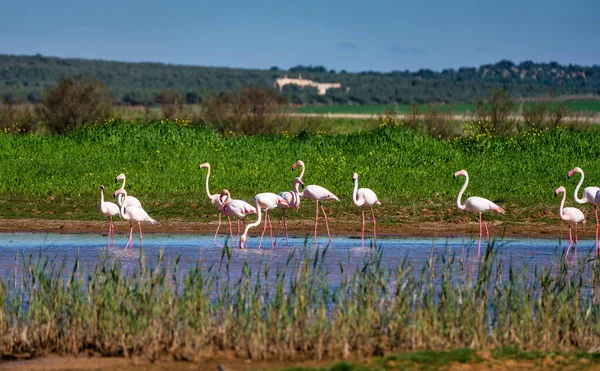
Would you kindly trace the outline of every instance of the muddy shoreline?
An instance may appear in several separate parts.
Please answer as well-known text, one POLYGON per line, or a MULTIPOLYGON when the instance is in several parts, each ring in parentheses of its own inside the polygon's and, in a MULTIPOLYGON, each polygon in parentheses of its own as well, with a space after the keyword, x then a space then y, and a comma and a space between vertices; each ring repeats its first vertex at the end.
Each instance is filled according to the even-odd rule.
MULTIPOLYGON (((377 236, 382 237, 459 237, 474 238, 478 237, 479 227, 478 222, 462 219, 454 222, 426 222, 383 224, 377 224, 377 236)), ((28 232, 33 233, 61 233, 66 234, 89 233, 97 233, 106 234, 108 226, 107 221, 93 220, 15 219, 0 219, 0 233, 28 232)), ((488 226, 492 237, 545 238, 568 238, 568 229, 565 223, 553 224, 528 222, 516 223, 509 223, 498 221, 489 221, 488 226)), ((153 225, 144 224, 142 228, 145 233, 195 234, 204 235, 213 235, 217 226, 217 221, 205 222, 197 222, 170 220, 153 225)), ((348 220, 330 221, 331 236, 360 237, 360 221, 348 220)), ((303 237, 312 235, 315 220, 294 220, 288 222, 290 236, 303 237)), ((590 223, 579 227, 579 238, 595 238, 595 225, 590 223)), ((115 224, 117 234, 123 234, 128 233, 129 224, 118 220, 115 224)), ((225 234, 228 230, 226 219, 220 229, 220 234, 225 234)), ((372 225, 368 222, 365 232, 366 236, 372 234, 372 225)), ((320 225, 318 232, 319 236, 326 236, 325 227, 320 225)), ((260 233, 262 228, 260 226, 251 230, 251 236, 260 233)), ((237 227, 234 223, 234 234, 237 227)), ((137 227, 133 232, 137 233, 137 227)))

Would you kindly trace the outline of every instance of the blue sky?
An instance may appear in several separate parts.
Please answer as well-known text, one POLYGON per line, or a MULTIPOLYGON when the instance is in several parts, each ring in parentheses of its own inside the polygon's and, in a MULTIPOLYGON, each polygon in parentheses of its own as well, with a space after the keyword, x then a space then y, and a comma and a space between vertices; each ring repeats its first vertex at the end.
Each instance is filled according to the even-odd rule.
POLYGON ((549 0, 490 1, 482 0, 452 1, 352 1, 237 1, 164 1, 150 0, 140 1, 32 0, 3 2, 0 13, 0 53, 87 58, 128 61, 146 61, 207 66, 218 66, 267 69, 274 65, 285 69, 297 65, 323 65, 329 69, 353 71, 379 71, 457 68, 464 66, 472 67, 507 59, 517 62, 526 60, 586 65, 600 64, 600 0, 567 1, 549 0))

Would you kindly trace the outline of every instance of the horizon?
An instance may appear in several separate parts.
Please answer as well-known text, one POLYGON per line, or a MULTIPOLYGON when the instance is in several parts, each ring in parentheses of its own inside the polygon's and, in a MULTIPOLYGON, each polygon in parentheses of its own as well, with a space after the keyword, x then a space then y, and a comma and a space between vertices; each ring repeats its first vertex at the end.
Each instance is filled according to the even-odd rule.
MULTIPOLYGON (((154 64, 172 66, 203 68, 223 68, 228 69, 257 70, 264 71, 276 67, 281 71, 289 73, 291 68, 304 67, 323 67, 328 71, 335 70, 335 73, 348 73, 352 74, 369 73, 375 73, 384 74, 402 72, 417 73, 423 70, 430 70, 436 73, 440 73, 445 70, 452 70, 457 71, 462 68, 474 68, 479 69, 484 66, 495 65, 504 61, 512 62, 516 67, 522 63, 529 62, 536 64, 548 65, 552 63, 556 63, 562 67, 567 67, 572 66, 586 68, 595 68, 600 67, 600 64, 585 65, 572 63, 566 64, 562 64, 556 61, 536 61, 531 59, 519 61, 515 61, 507 59, 502 59, 495 62, 486 63, 479 65, 462 66, 455 68, 443 68, 438 70, 427 68, 421 68, 417 70, 401 70, 379 71, 372 70, 354 71, 336 70, 323 65, 305 65, 297 64, 285 69, 278 66, 273 66, 266 68, 252 68, 225 66, 201 65, 197 65, 173 63, 169 63, 157 61, 128 61, 98 58, 63 57, 52 55, 44 55, 39 53, 33 54, 12 54, 0 53, 0 56, 18 57, 30 57, 53 58, 65 60, 73 60, 92 61, 121 63, 134 64, 154 64)), ((296 71, 290 71, 293 73, 296 71)))
POLYGON ((12 2, 6 3, 0 16, 0 53, 11 55, 40 55, 80 59, 265 70, 275 66, 283 70, 296 66, 321 66, 338 71, 344 70, 351 73, 369 71, 378 72, 456 69, 497 63, 502 60, 547 63, 555 62, 564 65, 593 66, 600 62, 600 48, 594 47, 600 28, 595 15, 600 13, 600 2, 588 0, 574 4, 563 0, 534 0, 524 3, 514 0, 497 3, 471 0, 449 3, 439 0, 405 4, 390 0, 377 0, 366 4, 356 1, 305 2, 301 6, 273 1, 214 3, 205 3, 183 0, 167 3, 152 3, 136 0, 123 3, 113 0, 97 3, 60 0, 51 3, 34 0, 30 2, 12 2))

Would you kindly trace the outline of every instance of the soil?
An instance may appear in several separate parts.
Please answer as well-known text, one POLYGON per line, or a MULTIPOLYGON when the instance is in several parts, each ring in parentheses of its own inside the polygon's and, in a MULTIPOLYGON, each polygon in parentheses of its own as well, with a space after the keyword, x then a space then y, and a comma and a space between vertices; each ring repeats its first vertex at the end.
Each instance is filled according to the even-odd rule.
MULTIPOLYGON (((464 218, 454 222, 429 222, 385 224, 377 223, 377 237, 458 237, 477 238, 479 230, 478 220, 468 221, 464 218)), ((74 234, 79 233, 99 233, 106 234, 108 225, 107 221, 87 220, 18 219, 0 219, 0 233, 22 232, 74 234)), ((528 238, 568 238, 568 230, 565 223, 553 224, 531 222, 513 223, 506 223, 498 221, 490 221, 488 225, 491 237, 498 236, 528 238)), ((196 222, 169 220, 153 225, 145 223, 142 227, 143 233, 199 234, 212 235, 217 227, 217 222, 196 222)), ((343 236, 360 237, 360 221, 340 220, 329 222, 332 236, 343 236)), ((294 220, 287 223, 290 236, 311 236, 314 226, 314 220, 294 220)), ((579 226, 578 238, 594 238, 595 231, 594 224, 579 226)), ((128 222, 115 222, 117 233, 128 233, 128 222)), ((326 235, 325 227, 320 222, 318 233, 321 237, 326 235)), ((366 236, 372 234, 372 225, 367 223, 365 231, 366 236)), ((220 234, 226 233, 228 229, 226 221, 221 225, 220 234)), ((257 227, 252 231, 254 235, 261 232, 261 228, 257 227)), ((137 226, 133 232, 137 234, 137 226)), ((234 233, 236 228, 234 223, 234 233)))

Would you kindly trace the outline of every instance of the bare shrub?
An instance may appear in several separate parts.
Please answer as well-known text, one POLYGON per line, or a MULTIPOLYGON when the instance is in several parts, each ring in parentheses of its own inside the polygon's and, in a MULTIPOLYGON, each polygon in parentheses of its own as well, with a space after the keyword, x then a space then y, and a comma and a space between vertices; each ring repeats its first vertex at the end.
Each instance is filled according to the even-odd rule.
POLYGON ((38 112, 50 131, 54 133, 64 133, 79 129, 86 124, 90 124, 97 120, 103 120, 109 118, 112 110, 110 94, 107 88, 96 78, 79 76, 74 78, 61 78, 57 86, 48 89, 44 92, 38 112))
POLYGON ((0 130, 7 133, 17 134, 30 133, 34 132, 37 128, 38 120, 34 107, 30 105, 20 104, 12 104, 0 102, 0 130))
POLYGON ((172 90, 168 89, 163 89, 157 94, 155 98, 155 102, 160 105, 163 117, 166 119, 171 119, 182 118, 184 105, 184 97, 180 94, 172 90))
POLYGON ((255 87, 248 87, 229 93, 223 93, 217 96, 204 99, 202 103, 202 109, 204 121, 213 125, 222 133, 257 134, 281 132, 281 126, 280 124, 282 117, 280 110, 285 103, 284 97, 280 94, 272 89, 257 86, 255 87))

